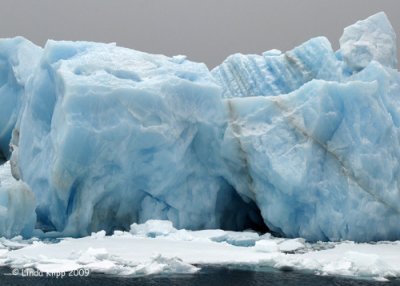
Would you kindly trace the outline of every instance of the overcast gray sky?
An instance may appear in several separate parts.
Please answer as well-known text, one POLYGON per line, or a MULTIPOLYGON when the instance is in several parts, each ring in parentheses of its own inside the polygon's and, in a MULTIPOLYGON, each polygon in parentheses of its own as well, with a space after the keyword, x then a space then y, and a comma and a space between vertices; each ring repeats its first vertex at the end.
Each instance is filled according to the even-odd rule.
POLYGON ((344 27, 379 11, 385 11, 398 35, 397 45, 400 46, 400 0, 394 0, 270 0, 125 0, 2 0, 0 12, 0 37, 10 37, 21 35, 42 46, 47 39, 84 40, 107 42, 115 42, 119 45, 154 53, 161 53, 169 55, 185 54, 192 60, 206 62, 209 67, 217 65, 230 54, 237 52, 248 53, 259 53, 272 48, 287 50, 314 36, 324 35, 330 39, 334 48, 338 47, 338 40, 344 27))

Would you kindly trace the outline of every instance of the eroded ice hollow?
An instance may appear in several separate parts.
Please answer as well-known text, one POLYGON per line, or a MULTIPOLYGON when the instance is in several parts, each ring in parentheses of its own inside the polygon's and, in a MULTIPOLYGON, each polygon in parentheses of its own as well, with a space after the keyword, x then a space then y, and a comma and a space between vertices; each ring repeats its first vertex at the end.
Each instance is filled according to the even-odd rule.
MULTIPOLYGON (((400 111, 400 76, 396 68, 396 36, 385 14, 378 13, 345 29, 340 41, 340 49, 335 52, 325 37, 314 38, 286 53, 274 50, 259 55, 233 55, 210 72, 204 64, 191 62, 182 56, 169 57, 144 53, 109 44, 49 41, 37 57, 38 65, 26 65, 26 80, 19 82, 23 96, 16 92, 6 94, 0 91, 0 99, 7 97, 23 98, 23 104, 0 106, 14 115, 11 163, 13 174, 33 193, 37 219, 34 227, 52 235, 82 236, 98 230, 129 229, 130 224, 151 219, 168 219, 178 228, 267 229, 287 237, 303 237, 309 240, 332 240, 349 239, 359 241, 400 239, 399 141, 400 111)), ((15 213, 5 211, 0 214, 0 222, 15 213)), ((1 74, 9 74, 14 70, 9 64, 1 74)), ((30 230, 32 235, 33 221, 27 221, 30 230)), ((4 80, 7 85, 16 85, 12 81, 4 80)), ((31 47, 28 54, 39 48, 31 47)))

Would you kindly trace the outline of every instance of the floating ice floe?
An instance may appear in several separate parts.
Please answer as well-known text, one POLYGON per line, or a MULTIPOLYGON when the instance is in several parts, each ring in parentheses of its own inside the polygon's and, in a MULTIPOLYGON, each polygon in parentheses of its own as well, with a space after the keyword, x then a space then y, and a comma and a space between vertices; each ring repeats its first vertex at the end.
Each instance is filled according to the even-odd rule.
MULTIPOLYGON (((255 245, 250 247, 237 246, 221 241, 217 242, 214 238, 216 233, 230 235, 221 230, 209 230, 207 235, 204 231, 179 230, 189 233, 192 239, 188 239, 184 236, 176 237, 176 230, 171 229, 170 233, 165 232, 165 227, 161 236, 151 237, 119 231, 112 236, 96 235, 76 239, 68 238, 56 243, 35 241, 17 242, 24 247, 16 250, 7 250, 7 240, 0 241, 4 251, 0 252, 0 265, 20 269, 28 267, 39 270, 44 273, 51 273, 84 269, 90 272, 129 276, 136 276, 165 273, 194 273, 204 265, 254 268, 256 270, 268 269, 268 267, 287 270, 299 270, 306 271, 320 275, 338 275, 379 280, 386 280, 400 276, 400 262, 398 258, 400 251, 400 242, 382 242, 374 244, 347 242, 328 242, 308 243, 300 239, 290 239, 276 238, 270 235, 259 237, 249 235, 249 239, 253 238, 255 245)), ((154 221, 140 226, 146 228, 156 225, 154 221)), ((157 225, 161 225, 165 222, 159 221, 157 225)), ((131 227, 137 229, 138 225, 131 227)), ((244 234, 234 233, 239 236, 244 234)))

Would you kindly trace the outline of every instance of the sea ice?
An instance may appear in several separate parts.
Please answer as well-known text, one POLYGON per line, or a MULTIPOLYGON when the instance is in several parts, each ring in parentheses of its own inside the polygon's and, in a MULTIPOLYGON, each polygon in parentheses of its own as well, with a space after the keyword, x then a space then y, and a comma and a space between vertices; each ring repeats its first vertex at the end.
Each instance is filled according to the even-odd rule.
MULTIPOLYGON (((50 273, 84 269, 91 272, 97 272, 115 275, 136 276, 163 273, 192 273, 198 271, 204 265, 213 265, 218 266, 227 265, 233 267, 259 270, 266 267, 273 267, 279 269, 305 270, 320 275, 338 275, 379 280, 385 280, 396 277, 400 277, 400 262, 398 258, 400 251, 400 242, 382 242, 373 244, 346 242, 334 243, 330 242, 311 244, 299 239, 288 239, 278 238, 268 235, 261 237, 254 246, 247 247, 231 245, 223 241, 217 242, 213 240, 215 230, 210 232, 208 237, 204 231, 197 231, 181 230, 191 233, 193 237, 201 237, 201 239, 188 240, 166 235, 154 237, 140 236, 126 232, 100 238, 92 236, 76 239, 68 238, 56 243, 46 243, 35 241, 18 241, 22 248, 7 251, 7 241, 3 239, 0 243, 0 247, 5 249, 0 255, 0 265, 20 269, 33 267, 43 272, 50 273)), ((224 235, 223 230, 218 230, 219 234, 224 235)), ((165 224, 160 220, 159 225, 165 224)), ((240 236, 241 232, 233 235, 240 236)))
POLYGON ((132 224, 130 228, 130 232, 134 235, 148 237, 166 236, 177 231, 177 229, 173 227, 173 225, 171 221, 165 220, 149 220, 142 224, 135 224, 137 223, 132 224))

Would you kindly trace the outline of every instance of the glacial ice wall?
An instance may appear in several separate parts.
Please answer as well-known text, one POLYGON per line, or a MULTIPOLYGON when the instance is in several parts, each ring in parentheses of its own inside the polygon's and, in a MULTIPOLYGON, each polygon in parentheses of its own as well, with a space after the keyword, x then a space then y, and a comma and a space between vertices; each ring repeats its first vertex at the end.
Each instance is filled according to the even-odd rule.
MULTIPOLYGON (((204 64, 191 62, 182 56, 169 57, 144 53, 109 44, 48 41, 43 50, 32 47, 25 52, 32 64, 24 69, 24 81, 4 80, 5 84, 15 91, 9 97, 19 104, 0 106, 13 114, 9 125, 0 122, 0 129, 13 128, 11 165, 13 173, 34 195, 33 199, 37 220, 27 222, 31 233, 34 226, 53 235, 83 236, 98 230, 128 229, 133 222, 144 222, 149 219, 169 219, 176 228, 200 229, 209 228, 241 229, 267 227, 275 233, 289 237, 301 236, 309 240, 335 240, 348 239, 363 241, 400 238, 399 142, 400 138, 400 75, 397 69, 395 33, 384 13, 378 13, 345 29, 338 51, 334 51, 325 37, 314 38, 288 52, 273 50, 260 55, 232 55, 210 72, 204 64)), ((11 131, 3 142, 3 154, 7 154, 11 131)), ((15 74, 14 69, 7 66, 7 73, 15 74)), ((0 233, 10 236, 11 232, 2 231, 0 226, 0 233)), ((11 197, 18 196, 18 192, 9 192, 11 197)), ((8 53, 0 49, 0 58, 8 53)))

